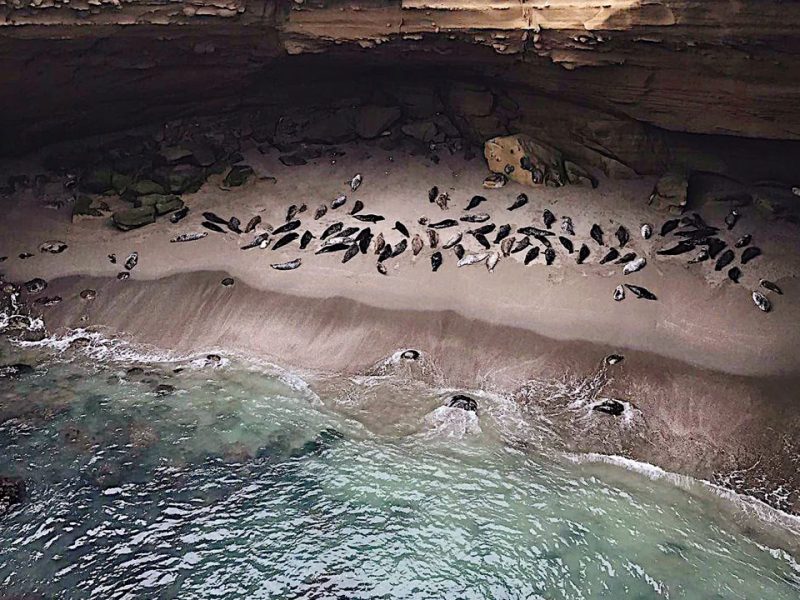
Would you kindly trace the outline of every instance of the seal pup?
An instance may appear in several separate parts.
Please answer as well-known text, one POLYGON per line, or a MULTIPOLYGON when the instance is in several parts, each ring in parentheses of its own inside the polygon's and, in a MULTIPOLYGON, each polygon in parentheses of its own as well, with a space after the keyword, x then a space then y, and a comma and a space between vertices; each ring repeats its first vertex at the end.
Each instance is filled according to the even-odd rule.
POLYGON ((665 236, 676 229, 679 225, 680 222, 679 219, 673 219, 665 222, 662 226, 660 230, 660 236, 665 236))
POLYGON ((292 231, 300 227, 302 221, 298 220, 293 220, 295 221, 290 221, 285 223, 281 226, 277 228, 272 232, 275 236, 292 231))
POLYGON ((193 241, 205 238, 209 234, 206 232, 202 232, 198 233, 195 232, 191 233, 187 233, 181 234, 169 240, 172 243, 177 243, 193 241))
POLYGON ((543 222, 545 226, 548 230, 552 228, 552 226, 555 222, 556 218, 554 214, 548 209, 544 209, 543 214, 543 222))
POLYGON ((381 274, 383 275, 387 275, 388 273, 386 266, 382 263, 378 262, 376 266, 377 271, 381 274))
POLYGON ((512 211, 517 209, 527 204, 529 200, 526 194, 522 193, 516 197, 515 202, 506 209, 512 211))
POLYGON ((138 252, 134 251, 129 255, 124 264, 125 269, 129 271, 133 270, 137 266, 139 257, 138 252))
POLYGON ((769 312, 771 309, 771 304, 768 298, 761 292, 756 290, 752 292, 752 298, 757 307, 764 312, 769 312))
POLYGON ((347 199, 346 195, 342 194, 341 194, 331 202, 331 209, 335 210, 342 206, 346 203, 347 199))
POLYGON ((524 261, 524 265, 528 265, 538 257, 540 250, 538 246, 534 246, 527 252, 524 261))
POLYGON ((443 263, 443 256, 441 252, 437 251, 431 255, 431 267, 433 272, 435 272, 440 268, 443 263))
POLYGON ((607 254, 600 260, 600 264, 605 264, 609 262, 618 258, 619 254, 618 250, 615 248, 611 248, 607 254))
POLYGON ((638 271, 642 269, 646 266, 647 262, 644 257, 640 257, 626 264, 623 269, 623 274, 628 275, 638 271))
POLYGON ((625 264, 635 259, 636 257, 636 253, 634 252, 629 252, 624 255, 617 260, 616 259, 615 264, 625 264))
POLYGON ((362 254, 366 254, 368 250, 373 237, 371 230, 372 229, 368 227, 360 231, 357 237, 356 236, 356 241, 362 254))
POLYGON ((739 220, 740 214, 737 210, 733 209, 729 213, 725 218, 724 221, 727 226, 728 230, 733 229, 736 224, 739 220))
POLYGON ((220 217, 212 212, 203 212, 202 215, 206 221, 220 225, 227 225, 228 221, 220 217))
POLYGON ((340 232, 344 226, 342 222, 336 222, 325 229, 320 237, 321 240, 324 240, 329 237, 335 234, 340 232))
POLYGON ((649 223, 645 223, 641 225, 640 231, 642 238, 646 240, 651 238, 653 232, 652 225, 648 224, 649 223))
POLYGON ((300 236, 295 232, 290 232, 285 235, 275 242, 272 248, 273 251, 287 245, 298 238, 300 236))
POLYGON ((439 240, 439 235, 436 230, 431 229, 427 229, 427 233, 429 240, 429 244, 432 249, 438 248, 439 240))
POLYGON ((306 230, 301 238, 300 245, 300 249, 306 249, 311 241, 315 236, 308 230, 306 230))
POLYGON ((488 201, 485 197, 478 195, 474 195, 464 210, 469 211, 477 207, 483 202, 488 201))
POLYGON ((174 224, 177 223, 187 216, 189 211, 189 206, 185 206, 178 210, 173 212, 170 216, 170 222, 174 224))
POLYGON ((244 230, 245 233, 250 233, 260 224, 262 220, 261 216, 257 215, 249 220, 244 230))
POLYGON ((411 236, 408 230, 404 224, 399 221, 396 221, 394 226, 393 229, 397 231, 407 238, 411 236))
POLYGON ((354 203, 352 208, 349 214, 352 216, 360 212, 364 207, 364 203, 360 200, 356 200, 354 203))
POLYGON ((460 243, 462 239, 463 235, 460 231, 450 238, 443 244, 442 248, 446 250, 451 248, 460 243))
POLYGON ((656 295, 651 292, 647 289, 643 287, 631 284, 624 284, 626 288, 632 292, 636 297, 640 299, 653 300, 657 300, 656 295))
POLYGON ((501 225, 498 229, 497 234, 493 242, 495 244, 499 243, 509 235, 511 231, 511 227, 508 223, 504 225, 501 225))
POLYGON ((574 252, 574 247, 572 241, 568 238, 563 236, 559 236, 559 240, 563 247, 567 250, 570 255, 574 252))
POLYGON ((746 234, 738 239, 734 244, 735 248, 743 248, 749 245, 753 237, 749 234, 746 234))
POLYGON ((359 173, 358 173, 351 179, 350 183, 350 187, 353 192, 354 192, 359 188, 363 181, 363 176, 359 173))
POLYGON ((326 205, 322 204, 316 210, 314 216, 314 220, 318 220, 320 219, 327 213, 328 209, 326 205))
POLYGON ((507 257, 510 255, 512 247, 513 247, 516 240, 516 238, 512 236, 503 240, 500 245, 503 256, 507 257))
POLYGON ((562 232, 571 235, 575 235, 574 227, 571 218, 567 216, 563 216, 562 219, 561 228, 562 232))
POLYGON ((778 285, 771 281, 763 279, 762 278, 758 284, 768 290, 772 291, 780 295, 783 295, 782 289, 778 285))
POLYGON ((522 237, 513 247, 509 253, 516 253, 520 252, 526 248, 531 245, 530 239, 527 237, 522 237))
POLYGON ((443 229, 453 227, 458 225, 458 221, 451 219, 447 219, 434 223, 429 223, 428 226, 431 229, 443 229))
POLYGON ((428 198, 430 203, 434 203, 439 194, 439 191, 437 186, 433 186, 428 192, 428 198))
POLYGON ((716 262, 715 267, 715 271, 720 271, 734 260, 735 256, 732 250, 728 249, 720 255, 716 262))
POLYGON ((220 233, 225 233, 225 230, 224 230, 218 225, 214 223, 207 221, 203 221, 200 225, 212 231, 220 233))
POLYGON ((416 256, 421 252, 424 247, 424 243, 421 237, 417 233, 412 239, 411 246, 413 255, 416 256))
POLYGON ((548 267, 554 263, 556 259, 556 251, 551 248, 544 248, 544 262, 548 267))
POLYGON ((485 235, 478 233, 473 236, 478 242, 482 246, 486 249, 490 249, 491 246, 488 240, 485 235))
POLYGON ((486 261, 486 266, 489 273, 493 273, 494 270, 500 259, 500 255, 496 252, 490 252, 488 257, 486 261))
POLYGON ((619 247, 624 248, 630 239, 630 235, 628 231, 624 226, 620 225, 616 231, 615 236, 619 243, 619 247))
POLYGON ((363 222, 376 223, 385 220, 384 216, 373 214, 357 214, 352 217, 357 220, 363 222))
POLYGON ((346 263, 354 257, 360 252, 359 246, 357 243, 353 243, 346 251, 342 259, 342 264, 346 263))
POLYGON ((270 264, 270 267, 276 270, 283 271, 296 269, 301 266, 302 263, 300 257, 291 261, 286 262, 282 263, 276 263, 270 264))
POLYGON ((741 270, 735 266, 729 270, 727 274, 729 279, 735 283, 739 283, 740 278, 742 274, 741 270))
POLYGON ((761 249, 755 246, 751 246, 746 248, 742 254, 741 259, 741 263, 743 266, 755 258, 761 255, 761 249))
POLYGON ((613 299, 618 302, 624 300, 625 296, 625 289, 623 285, 618 285, 614 290, 613 295, 613 299))
POLYGON ((460 221, 464 222, 473 223, 480 223, 488 221, 491 217, 486 213, 478 213, 474 214, 465 215, 460 218, 460 221))
POLYGON ((590 235, 600 246, 604 246, 603 232, 599 225, 593 224, 590 231, 590 235))
POLYGON ((449 196, 445 191, 436 197, 435 202, 438 207, 443 211, 448 209, 449 196))
POLYGON ((577 261, 576 259, 577 264, 583 264, 585 260, 590 256, 590 250, 586 244, 582 244, 578 254, 577 261))
POLYGON ((457 257, 459 260, 463 258, 465 256, 466 252, 464 248, 461 244, 456 244, 453 248, 454 253, 457 257))
POLYGON ((374 252, 377 256, 381 253, 386 243, 385 242, 382 232, 379 232, 374 241, 374 252))
POLYGON ((503 187, 507 183, 508 179, 504 174, 500 173, 493 173, 485 178, 483 182, 483 187, 487 189, 499 189, 503 187))
POLYGON ((473 265, 482 262, 488 258, 489 254, 485 252, 474 254, 467 254, 462 258, 458 260, 457 266, 460 267, 473 265))

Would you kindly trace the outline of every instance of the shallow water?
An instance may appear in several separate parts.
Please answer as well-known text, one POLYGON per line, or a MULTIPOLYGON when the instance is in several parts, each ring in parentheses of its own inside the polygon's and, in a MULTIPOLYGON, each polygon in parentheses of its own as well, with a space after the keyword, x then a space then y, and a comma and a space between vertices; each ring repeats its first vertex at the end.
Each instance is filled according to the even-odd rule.
MULTIPOLYGON (((28 500, 0 518, 0 594, 36 593, 53 598, 788 598, 800 598, 800 568, 793 557, 798 538, 785 530, 753 519, 731 503, 696 485, 688 490, 609 465, 576 463, 562 457, 546 424, 521 414, 510 400, 478 393, 479 415, 441 406, 452 391, 431 389, 388 371, 372 377, 310 381, 237 363, 215 366, 202 362, 138 364, 144 372, 125 373, 133 362, 96 354, 93 359, 26 350, 40 364, 34 374, 0 381, 0 474, 23 475, 28 486, 28 500), (174 385, 175 392, 157 395, 157 384, 174 385)), ((21 359, 2 348, 2 363, 21 359)))

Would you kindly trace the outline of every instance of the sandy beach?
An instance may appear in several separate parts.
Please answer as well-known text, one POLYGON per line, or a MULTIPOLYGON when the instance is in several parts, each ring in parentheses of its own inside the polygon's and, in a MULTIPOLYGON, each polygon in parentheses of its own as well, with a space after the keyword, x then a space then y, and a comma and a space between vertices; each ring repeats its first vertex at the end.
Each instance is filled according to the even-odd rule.
MULTIPOLYGON (((50 283, 44 295, 62 297, 63 302, 41 309, 51 332, 86 326, 183 353, 214 349, 264 358, 286 367, 319 372, 362 373, 401 348, 418 348, 435 367, 436 384, 490 389, 515 395, 526 381, 591 377, 612 351, 625 355, 625 362, 613 369, 602 395, 627 400, 641 412, 641 424, 629 431, 603 421, 592 431, 572 429, 571 449, 618 453, 707 479, 757 463, 770 482, 789 481, 797 475, 786 447, 797 439, 798 421, 792 409, 800 365, 797 353, 800 286, 794 276, 800 261, 793 225, 769 221, 749 207, 735 229, 720 233, 729 243, 749 232, 764 254, 745 267, 738 285, 713 268, 713 261, 687 266, 687 256, 661 257, 654 252, 675 242, 657 233, 666 218, 646 203, 655 180, 601 181, 599 187, 525 188, 512 182, 499 190, 484 190, 481 185, 487 173, 483 159, 443 155, 440 164, 370 144, 343 146, 344 156, 318 158, 304 166, 284 167, 275 151, 263 155, 252 146, 243 152, 258 179, 236 190, 221 189, 222 176, 214 176, 195 194, 184 196, 190 215, 177 225, 162 217, 156 224, 125 233, 115 230, 106 217, 71 224, 68 209, 54 210, 30 190, 5 199, 1 254, 11 257, 1 265, 7 280, 22 282, 40 276, 50 283), (542 227, 542 209, 573 218, 576 248, 584 241, 592 250, 585 266, 561 248, 552 267, 541 259, 523 266, 524 251, 502 259, 491 274, 483 264, 458 268, 452 251, 444 251, 444 266, 432 273, 428 246, 415 258, 410 250, 386 263, 388 275, 379 274, 372 252, 342 265, 339 254, 314 255, 319 239, 300 252, 296 242, 279 250, 240 249, 254 234, 212 233, 197 242, 169 243, 179 233, 200 232, 203 210, 246 222, 255 214, 274 227, 283 223, 289 204, 308 204, 299 233, 308 228, 316 237, 334 221, 360 226, 348 213, 355 199, 365 203, 364 213, 382 214, 387 219, 371 227, 395 245, 403 236, 391 227, 399 219, 415 234, 426 235, 418 219, 458 218, 475 193, 489 199, 473 212, 489 212, 494 223, 542 227), (601 225, 608 245, 620 223, 632 232, 628 248, 648 258, 646 269, 624 276, 620 265, 598 263, 605 252, 587 235, 593 223, 601 225), (772 295, 773 311, 763 314, 750 298, 762 277, 779 283, 784 295, 772 295), (615 287, 623 282, 644 286, 659 296, 657 301, 640 300, 629 293, 622 303, 611 299, 615 287), (427 190, 434 185, 451 195, 449 211, 428 202, 427 190), (314 222, 315 208, 347 193, 348 203, 314 222), (140 261, 127 281, 115 279, 127 255, 136 250, 140 261), (70 246, 61 255, 39 254, 39 244, 55 237, 70 246), (268 265, 301 257, 301 268, 281 273, 268 265), (506 209, 523 191, 531 202, 512 213, 506 209), (652 223, 656 233, 649 241, 638 235, 641 223, 652 223), (363 185, 353 193, 348 183, 355 173, 363 174, 363 185), (97 290, 97 299, 88 303, 78 295, 86 288, 97 290), (236 280, 232 287, 220 285, 225 276, 236 280), (114 266, 106 256, 113 252, 119 260, 114 266), (22 260, 16 256, 23 251, 35 256, 22 260)), ((721 225, 729 204, 693 206, 711 225, 721 225)), ((467 253, 481 250, 471 236, 464 236, 467 253)), ((442 243, 456 229, 441 230, 442 243)))

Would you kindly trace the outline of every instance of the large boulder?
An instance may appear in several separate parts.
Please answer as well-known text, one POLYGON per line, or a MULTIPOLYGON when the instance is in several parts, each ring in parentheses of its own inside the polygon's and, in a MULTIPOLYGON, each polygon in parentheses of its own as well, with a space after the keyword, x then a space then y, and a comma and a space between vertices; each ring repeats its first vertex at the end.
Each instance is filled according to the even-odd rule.
POLYGON ((385 131, 398 121, 401 115, 400 107, 370 106, 363 106, 356 109, 355 120, 355 131, 360 138, 371 139, 378 137, 385 131))
POLYGON ((122 231, 126 231, 144 226, 155 222, 156 214, 156 210, 155 206, 141 206, 139 207, 116 211, 112 217, 114 225, 122 231))
POLYGON ((659 210, 673 214, 680 214, 685 210, 687 203, 688 181, 686 174, 674 172, 667 172, 656 183, 649 199, 649 203, 659 210))
POLYGON ((176 195, 151 194, 146 196, 139 196, 134 202, 135 208, 144 207, 154 207, 157 215, 163 215, 183 208, 184 204, 180 197, 176 195))
POLYGON ((459 83, 452 86, 449 92, 449 102, 455 112, 461 115, 472 117, 478 116, 483 117, 490 115, 494 107, 494 96, 490 91, 482 87, 459 83))

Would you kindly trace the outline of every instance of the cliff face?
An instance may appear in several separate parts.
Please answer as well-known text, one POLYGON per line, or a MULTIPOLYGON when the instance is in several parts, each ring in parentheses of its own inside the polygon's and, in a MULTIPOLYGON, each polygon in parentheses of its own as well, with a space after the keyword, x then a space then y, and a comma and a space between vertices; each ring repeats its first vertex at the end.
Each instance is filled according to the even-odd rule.
POLYGON ((60 136, 107 130, 165 117, 259 105, 280 94, 278 84, 303 82, 310 96, 319 78, 334 78, 338 68, 343 95, 353 80, 379 74, 389 81, 406 81, 424 73, 426 79, 469 79, 506 90, 516 104, 516 124, 538 129, 555 142, 566 127, 575 142, 612 161, 603 168, 612 175, 654 171, 674 158, 675 132, 781 140, 800 139, 800 37, 794 32, 800 21, 800 4, 766 0, 389 0, 142 0, 14 0, 0 4, 0 54, 4 67, 0 76, 0 107, 6 149, 41 143, 60 136))

